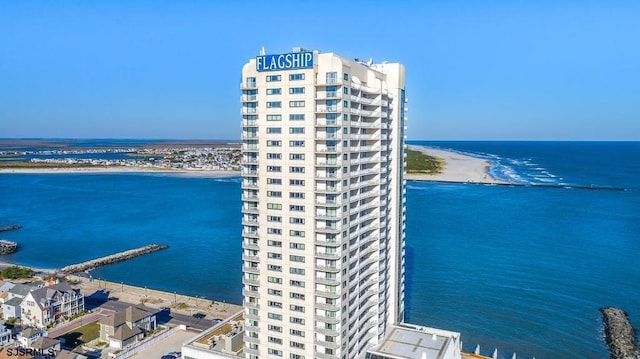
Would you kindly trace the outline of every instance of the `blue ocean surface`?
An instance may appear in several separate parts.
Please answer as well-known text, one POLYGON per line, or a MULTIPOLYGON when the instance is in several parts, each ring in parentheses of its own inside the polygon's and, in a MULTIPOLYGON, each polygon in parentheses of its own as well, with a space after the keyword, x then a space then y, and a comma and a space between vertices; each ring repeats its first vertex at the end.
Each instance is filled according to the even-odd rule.
MULTIPOLYGON (((486 158, 491 164, 491 175, 519 186, 498 186, 471 184, 413 182, 407 183, 406 318, 409 322, 461 332, 465 350, 472 351, 477 343, 488 356, 498 347, 499 358, 510 358, 515 351, 520 358, 608 358, 598 307, 619 306, 628 312, 633 323, 640 327, 640 269, 636 260, 640 251, 640 142, 411 142, 486 158)), ((20 251, 1 260, 44 268, 59 267, 150 243, 168 243, 171 248, 92 271, 95 277, 237 303, 241 302, 241 194, 239 178, 214 179, 147 174, 0 174, 0 225, 22 224, 21 230, 0 233, 0 237, 20 242, 20 251)))

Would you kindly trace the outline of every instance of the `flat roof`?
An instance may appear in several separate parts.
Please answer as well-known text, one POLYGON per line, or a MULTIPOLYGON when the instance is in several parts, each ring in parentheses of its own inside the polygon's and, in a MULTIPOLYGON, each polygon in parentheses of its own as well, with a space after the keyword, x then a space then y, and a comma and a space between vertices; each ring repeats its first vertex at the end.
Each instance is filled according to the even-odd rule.
POLYGON ((390 358, 407 359, 442 359, 447 348, 451 345, 454 338, 459 337, 459 333, 444 331, 432 328, 413 326, 394 326, 391 332, 380 345, 368 351, 369 353, 390 358))

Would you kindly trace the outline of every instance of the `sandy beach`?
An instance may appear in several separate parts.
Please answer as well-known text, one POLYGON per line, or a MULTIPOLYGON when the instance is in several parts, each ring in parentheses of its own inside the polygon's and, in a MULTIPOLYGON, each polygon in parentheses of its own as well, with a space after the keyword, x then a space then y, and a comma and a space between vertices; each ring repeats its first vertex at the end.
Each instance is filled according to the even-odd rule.
POLYGON ((421 174, 413 174, 409 173, 405 176, 407 180, 448 182, 467 183, 500 184, 506 184, 507 182, 501 181, 491 176, 489 172, 490 165, 488 161, 483 159, 465 155, 459 153, 413 145, 408 148, 444 159, 445 165, 442 173, 437 175, 421 174))
POLYGON ((110 173, 134 173, 157 174, 197 177, 213 178, 232 177, 240 176, 240 171, 228 171, 200 170, 196 169, 192 170, 166 169, 142 167, 122 167, 111 166, 107 167, 81 167, 73 168, 69 167, 61 168, 6 168, 0 169, 0 174, 7 173, 45 174, 55 174, 86 173, 86 174, 99 173, 107 174, 110 173))

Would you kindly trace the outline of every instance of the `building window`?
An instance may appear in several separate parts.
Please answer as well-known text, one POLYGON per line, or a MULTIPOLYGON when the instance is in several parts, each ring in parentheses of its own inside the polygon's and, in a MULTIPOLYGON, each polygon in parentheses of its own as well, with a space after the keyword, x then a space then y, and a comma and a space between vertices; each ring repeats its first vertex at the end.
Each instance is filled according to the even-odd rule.
MULTIPOLYGON (((304 186, 305 184, 305 180, 295 179, 290 179, 289 182, 290 185, 293 186, 304 186)), ((302 159, 304 159, 303 157, 302 159)))
POLYGON ((267 209, 281 210, 282 208, 282 204, 272 203, 267 203, 267 209))
POLYGON ((289 133, 292 134, 303 134, 305 133, 304 129, 305 131, 304 127, 292 127, 290 128, 289 129, 289 133))
POLYGON ((305 258, 304 256, 290 255, 290 261, 295 262, 299 262, 303 263, 305 262, 305 258))
POLYGON ((281 108, 281 101, 269 101, 265 104, 267 104, 267 108, 281 108))
POLYGON ((267 166, 267 172, 281 172, 281 166, 267 166))
POLYGON ((280 95, 281 93, 281 88, 271 88, 266 90, 267 95, 280 95))
POLYGON ((272 115, 267 115, 267 121, 281 121, 282 117, 282 115, 278 114, 270 114, 272 115))
POLYGON ((278 191, 267 191, 267 197, 275 197, 279 198, 282 197, 282 192, 278 191))
POLYGON ((344 121, 348 121, 349 119, 349 115, 347 114, 343 114, 343 119, 344 121))
POLYGON ((293 153, 289 155, 290 160, 304 160, 305 158, 305 154, 293 153))
POLYGON ((349 102, 346 100, 344 100, 343 103, 343 107, 345 108, 349 108, 349 102))
POLYGON ((305 145, 305 141, 303 140, 291 140, 293 141, 289 141, 289 146, 292 147, 304 147, 305 145))
POLYGON ((272 301, 268 301, 268 306, 277 308, 282 309, 282 303, 280 302, 272 301))
POLYGON ((281 216, 277 216, 269 215, 267 217, 267 221, 272 222, 280 222, 282 221, 282 217, 281 216))
POLYGON ((281 266, 269 264, 268 266, 268 270, 271 271, 281 272, 282 271, 282 267, 281 266))
POLYGON ((304 224, 305 222, 304 218, 300 218, 292 217, 290 219, 290 223, 295 224, 304 224))
POLYGON ((268 246, 277 247, 282 247, 282 243, 281 241, 269 240, 267 242, 268 246))
POLYGON ((289 120, 292 121, 303 121, 305 119, 305 115, 303 114, 290 114, 289 116, 289 120))
POLYGON ((304 212, 305 210, 304 206, 300 205, 290 205, 290 211, 299 212, 304 212))
POLYGON ((276 277, 268 276, 267 278, 269 283, 282 284, 282 279, 278 277, 276 277))
MULTIPOLYGON (((303 306, 295 305, 290 305, 290 310, 292 311, 304 313, 305 309, 303 306)), ((296 293, 290 293, 290 297, 293 299, 304 299, 304 294, 296 293)))
POLYGON ((303 231, 294 230, 290 230, 289 234, 290 234, 291 237, 303 237, 305 236, 305 232, 303 231))
POLYGON ((290 169, 290 173, 304 173, 305 171, 305 167, 297 166, 291 166, 290 169))
POLYGON ((281 128, 279 127, 268 127, 267 130, 267 134, 281 134, 282 132, 281 128))
POLYGON ((306 107, 305 106, 305 101, 301 100, 303 101, 289 101, 289 107, 294 108, 306 107))
POLYGON ((344 88, 343 86, 343 92, 344 94, 348 94, 349 92, 349 88, 345 86, 344 88))
POLYGON ((273 348, 268 348, 268 354, 282 357, 282 352, 281 350, 271 349, 273 348))
POLYGON ((330 72, 326 73, 326 83, 329 84, 336 84, 338 83, 337 78, 337 72, 330 72))
POLYGON ((281 159, 282 155, 281 153, 267 153, 267 159, 277 159, 277 160, 281 159))
POLYGON ((299 243, 292 242, 290 243, 290 247, 291 249, 304 250, 305 248, 305 244, 303 243, 299 243))
POLYGON ((290 284, 291 286, 304 288, 305 286, 305 282, 296 280, 290 280, 290 284))
POLYGON ((282 292, 281 290, 277 290, 269 288, 268 290, 268 294, 270 295, 279 296, 281 297, 282 296, 282 292))
POLYGON ((276 82, 281 81, 281 75, 270 75, 266 77, 266 82, 276 82))
POLYGON ((281 147, 282 143, 282 141, 278 140, 267 140, 267 147, 281 147))
POLYGON ((345 73, 343 75, 343 79, 346 81, 350 80, 349 79, 349 74, 345 73))
POLYGON ((281 185, 282 183, 282 179, 278 178, 267 178, 267 184, 281 185))
POLYGON ((305 270, 300 268, 296 268, 290 267, 290 273, 292 274, 303 275, 305 274, 305 270))
POLYGON ((269 324, 268 326, 268 330, 276 332, 282 332, 282 327, 278 326, 276 326, 269 324))
POLYGON ((267 228, 267 232, 268 234, 277 235, 281 235, 282 231, 281 229, 277 228, 267 228))
POLYGON ((305 321, 304 319, 295 317, 290 317, 290 321, 291 323, 304 325, 305 321))
MULTIPOLYGON (((295 74, 290 74, 289 76, 289 80, 292 81, 300 80, 304 80, 305 76, 304 75, 306 74, 302 73, 297 73, 295 74)), ((254 80, 255 82, 255 79, 254 80)))
POLYGON ((305 92, 305 88, 303 87, 292 87, 290 88, 289 89, 289 94, 304 94, 305 92))

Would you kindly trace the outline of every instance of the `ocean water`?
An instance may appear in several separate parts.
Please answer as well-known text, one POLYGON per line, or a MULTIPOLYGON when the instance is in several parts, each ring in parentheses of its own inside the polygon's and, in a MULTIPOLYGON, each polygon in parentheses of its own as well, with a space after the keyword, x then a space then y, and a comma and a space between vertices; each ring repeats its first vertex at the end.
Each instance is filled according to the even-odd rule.
MULTIPOLYGON (((480 343, 484 355, 498 348, 500 358, 511 358, 513 351, 521 358, 607 358, 598 307, 611 305, 625 308, 634 324, 640 325, 640 267, 636 264, 640 249, 640 142, 412 142, 472 154, 490 160, 492 175, 520 186, 502 186, 409 182, 407 192, 407 268, 406 315, 409 322, 462 332, 465 350, 471 351, 480 343)), ((0 237, 16 240, 21 244, 20 252, 0 259, 38 267, 58 267, 153 242, 170 244, 169 249, 92 271, 95 277, 237 303, 241 302, 240 178, 212 179, 157 175, 111 174, 1 174, 0 179, 0 225, 22 223, 22 230, 0 233, 0 237)))

